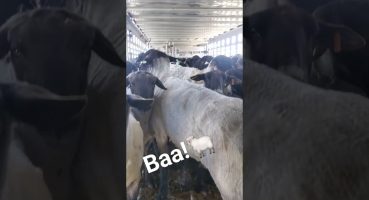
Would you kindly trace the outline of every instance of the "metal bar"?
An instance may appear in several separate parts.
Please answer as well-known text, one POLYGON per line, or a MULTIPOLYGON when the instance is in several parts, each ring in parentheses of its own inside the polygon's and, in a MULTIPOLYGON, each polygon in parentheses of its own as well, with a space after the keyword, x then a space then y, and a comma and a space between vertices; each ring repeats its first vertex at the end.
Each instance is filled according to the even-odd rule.
POLYGON ((141 6, 139 7, 131 6, 127 6, 127 10, 130 11, 144 11, 148 10, 151 11, 155 10, 159 11, 163 11, 167 10, 172 11, 172 10, 179 11, 198 11, 196 10, 203 11, 214 11, 231 10, 241 11, 244 9, 241 7, 221 7, 215 8, 205 7, 201 8, 181 7, 159 7, 151 7, 147 6, 145 7, 141 6))

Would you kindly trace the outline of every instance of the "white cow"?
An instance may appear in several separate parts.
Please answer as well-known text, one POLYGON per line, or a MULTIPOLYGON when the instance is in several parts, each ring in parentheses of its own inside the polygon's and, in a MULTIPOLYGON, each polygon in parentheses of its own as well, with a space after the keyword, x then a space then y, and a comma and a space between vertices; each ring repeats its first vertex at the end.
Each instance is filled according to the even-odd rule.
MULTIPOLYGON (((172 77, 168 77, 164 83, 168 89, 165 92, 157 91, 150 121, 149 122, 159 147, 166 144, 168 137, 177 147, 190 136, 198 137, 207 136, 211 138, 216 154, 202 158, 201 162, 209 171, 224 199, 227 200, 242 200, 242 166, 243 152, 242 127, 243 123, 242 110, 242 100, 237 98, 227 97, 205 88, 189 82, 172 77)), ((190 156, 199 161, 198 154, 189 151, 190 156)))

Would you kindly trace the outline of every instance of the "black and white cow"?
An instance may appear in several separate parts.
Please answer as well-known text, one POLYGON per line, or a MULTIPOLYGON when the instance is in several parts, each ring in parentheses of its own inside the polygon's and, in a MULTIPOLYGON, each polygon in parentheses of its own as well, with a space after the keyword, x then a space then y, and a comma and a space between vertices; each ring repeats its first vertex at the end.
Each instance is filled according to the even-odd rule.
MULTIPOLYGON (((345 46, 338 43, 337 48, 333 51, 331 51, 332 60, 334 68, 334 74, 337 80, 341 80, 337 84, 333 83, 333 87, 349 90, 356 87, 358 90, 362 90, 365 96, 369 96, 369 47, 368 43, 369 39, 369 31, 367 28, 369 25, 369 15, 367 11, 369 8, 369 2, 360 0, 353 0, 349 1, 335 1, 320 7, 315 10, 313 15, 319 20, 325 23, 337 24, 337 25, 349 27, 353 30, 361 35, 365 40, 365 44, 352 51, 341 51, 340 48, 345 46)), ((344 38, 345 36, 341 34, 336 34, 337 41, 340 38, 344 38)), ((354 92, 361 93, 356 91, 354 92)))
POLYGON ((329 23, 325 23, 314 18, 308 13, 296 7, 287 5, 285 6, 280 6, 265 10, 244 18, 245 23, 244 30, 246 45, 245 55, 249 58, 258 62, 263 63, 288 75, 298 80, 318 85, 321 84, 316 82, 315 74, 312 74, 312 65, 315 59, 322 55, 325 49, 331 49, 332 51, 339 52, 351 51, 362 48, 365 44, 365 39, 359 34, 346 26, 329 23))

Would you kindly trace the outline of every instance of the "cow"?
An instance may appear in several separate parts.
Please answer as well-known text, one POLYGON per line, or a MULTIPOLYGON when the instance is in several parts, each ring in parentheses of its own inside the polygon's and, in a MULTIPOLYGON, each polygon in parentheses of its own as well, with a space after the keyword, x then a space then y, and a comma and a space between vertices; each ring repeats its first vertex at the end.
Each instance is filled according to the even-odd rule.
POLYGON ((369 194, 367 187, 369 180, 369 161, 367 154, 369 147, 369 111, 369 103, 367 99, 359 95, 318 88, 296 80, 267 66, 247 60, 244 69, 244 93, 248 99, 244 103, 244 128, 245 170, 244 198, 256 200, 291 199, 307 200, 312 199, 318 200, 349 199, 369 199, 369 194))
MULTIPOLYGON (((127 176, 130 180, 127 179, 130 183, 128 190, 130 199, 137 195, 138 191, 138 184, 140 177, 138 172, 140 169, 142 161, 140 157, 139 163, 134 156, 147 154, 148 150, 150 146, 146 146, 144 150, 144 145, 153 140, 155 136, 150 129, 149 122, 151 116, 152 104, 149 105, 151 106, 146 109, 137 107, 130 107, 130 120, 128 125, 127 134, 127 141, 129 140, 132 142, 137 144, 135 149, 131 148, 128 148, 127 153, 127 161, 131 161, 130 165, 126 167, 130 167, 130 171, 139 170, 134 173, 136 177, 127 176), (140 127, 135 126, 135 119, 139 122, 140 127), (140 130, 136 129, 140 128, 140 130)), ((137 71, 127 76, 127 81, 129 84, 129 92, 134 95, 147 99, 153 99, 154 97, 155 86, 157 86, 163 90, 167 89, 163 84, 157 77, 146 71, 137 71)), ((159 199, 166 199, 168 191, 167 169, 160 169, 160 190, 157 197, 159 199)), ((162 153, 165 152, 166 146, 160 149, 162 153)), ((128 147, 132 147, 129 144, 128 147)), ((154 150, 158 151, 157 149, 154 150)))
POLYGON ((40 85, 60 95, 87 94, 89 100, 85 110, 78 118, 77 122, 66 129, 59 129, 49 137, 43 133, 32 131, 27 127, 21 126, 16 130, 24 149, 26 155, 34 165, 42 170, 45 180, 53 199, 121 199, 125 197, 124 170, 125 151, 124 90, 124 63, 110 41, 114 38, 113 33, 122 39, 115 40, 115 46, 122 47, 119 54, 124 55, 121 51, 124 47, 122 41, 125 31, 123 27, 111 29, 110 25, 115 23, 120 24, 120 20, 110 20, 120 15, 123 4, 119 1, 107 4, 100 4, 95 2, 85 1, 78 5, 86 8, 74 7, 77 11, 84 15, 92 18, 90 22, 77 15, 63 9, 42 8, 18 14, 10 19, 1 27, 0 46, 1 58, 9 53, 18 79, 40 85), (100 31, 95 25, 105 24, 104 30, 100 31), (110 19, 109 23, 100 23, 101 19, 110 19), (30 26, 31 22, 39 25, 34 27, 30 26), (100 58, 91 53, 92 49, 100 58), (105 17, 93 18, 101 14, 105 17), (109 39, 103 35, 110 34, 109 39), (21 38, 25 43, 19 44, 21 38), (112 67, 115 65, 121 66, 122 68, 112 67), (29 50, 31 44, 34 49, 29 50), (102 58, 108 62, 98 60, 102 58))
POLYGON ((365 39, 359 34, 348 27, 334 24, 324 23, 315 19, 308 13, 300 9, 293 6, 286 5, 276 7, 247 16, 244 19, 245 22, 244 31, 247 47, 245 50, 246 57, 258 62, 265 64, 286 74, 298 80, 316 85, 320 83, 314 83, 311 77, 312 67, 313 61, 324 53, 323 49, 330 49, 333 51, 351 51, 362 48, 365 44, 365 39), (340 37, 336 37, 339 33, 340 37))
POLYGON ((14 15, 4 24, 0 27, 0 58, 4 58, 9 53, 15 70, 17 79, 21 81, 25 81, 45 87, 51 91, 61 95, 71 95, 84 94, 87 86, 87 76, 88 64, 90 60, 91 51, 96 52, 99 56, 112 64, 119 66, 124 67, 124 63, 116 52, 114 48, 107 38, 102 34, 100 30, 78 15, 59 8, 41 8, 28 11, 14 15))
MULTIPOLYGON (((369 2, 365 1, 351 0, 353 1, 336 1, 323 5, 315 10, 313 16, 324 23, 335 24, 348 27, 362 36, 366 42, 363 46, 352 51, 341 51, 337 49, 331 52, 333 58, 334 74, 337 79, 346 84, 342 86, 337 84, 332 86, 336 87, 343 88, 349 91, 353 88, 357 88, 356 93, 364 93, 363 96, 369 96, 369 63, 368 59, 369 53, 369 47, 367 43, 369 40, 369 32, 366 28, 369 24, 369 16, 367 13, 367 9, 369 9, 369 2)), ((338 35, 335 37, 344 37, 346 36, 338 35)), ((322 47, 322 52, 326 47, 322 47)))
POLYGON ((216 153, 204 157, 200 159, 198 155, 190 150, 190 147, 187 148, 190 156, 203 164, 209 171, 221 194, 223 199, 243 199, 242 194, 242 156, 243 152, 242 137, 242 100, 237 98, 229 97, 222 95, 193 83, 173 77, 167 77, 163 82, 168 90, 155 92, 154 101, 150 120, 148 122, 155 136, 159 149, 164 149, 169 137, 169 139, 180 149, 180 142, 185 142, 189 136, 199 137, 206 136, 210 137, 216 153), (218 165, 221 160, 222 165, 218 165))

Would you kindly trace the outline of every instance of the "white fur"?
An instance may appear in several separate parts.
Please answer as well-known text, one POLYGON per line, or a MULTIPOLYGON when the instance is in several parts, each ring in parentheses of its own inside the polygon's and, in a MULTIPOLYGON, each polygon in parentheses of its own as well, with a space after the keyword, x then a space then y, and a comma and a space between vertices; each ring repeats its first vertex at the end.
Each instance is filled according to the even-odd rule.
MULTIPOLYGON (((208 169, 218 188, 225 200, 242 200, 242 161, 243 157, 242 120, 242 113, 243 107, 241 99, 224 96, 208 89, 186 81, 171 77, 161 77, 161 79, 168 90, 164 91, 156 91, 151 118, 149 122, 155 135, 158 145, 165 144, 168 138, 180 149, 180 142, 185 141, 189 136, 200 137, 206 136, 212 138, 213 147, 217 149, 217 153, 212 156, 208 156, 201 159, 201 163, 208 169)), ((198 155, 189 151, 189 155, 199 161, 198 155)))
POLYGON ((210 154, 214 152, 213 144, 212 143, 210 137, 206 136, 205 136, 198 138, 197 139, 192 136, 190 136, 190 137, 186 139, 186 142, 191 145, 192 148, 199 154, 200 154, 200 158, 206 155, 204 154, 206 150, 210 150, 209 151, 210 154))
POLYGON ((203 83, 203 81, 194 81, 190 79, 193 76, 198 74, 205 73, 210 70, 207 68, 206 68, 202 70, 197 69, 197 68, 184 67, 178 66, 180 67, 174 67, 171 65, 170 69, 169 76, 174 77, 181 78, 179 79, 187 80, 191 82, 198 83, 203 83))
POLYGON ((138 189, 138 185, 141 178, 141 171, 140 173, 142 162, 142 158, 144 153, 143 134, 140 124, 133 116, 131 111, 128 116, 126 136, 126 183, 127 193, 131 198, 138 189))

